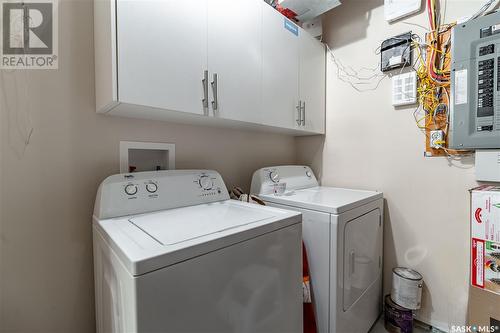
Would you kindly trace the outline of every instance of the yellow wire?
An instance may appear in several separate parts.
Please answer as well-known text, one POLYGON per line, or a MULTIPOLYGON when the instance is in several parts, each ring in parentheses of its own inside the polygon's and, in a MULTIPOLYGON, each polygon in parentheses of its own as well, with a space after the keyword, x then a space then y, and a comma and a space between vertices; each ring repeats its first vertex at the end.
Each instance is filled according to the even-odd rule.
MULTIPOLYGON (((425 115, 415 121, 418 128, 427 130, 434 120, 434 116, 437 108, 442 103, 436 96, 437 89, 446 89, 449 85, 449 83, 441 83, 437 82, 431 78, 426 65, 422 55, 421 46, 419 43, 414 42, 413 44, 417 52, 417 61, 418 67, 416 71, 419 81, 417 90, 419 103, 422 107, 425 113, 425 115)), ((449 73, 446 71, 442 71, 440 72, 449 73)), ((446 54, 448 54, 447 50, 446 54)))

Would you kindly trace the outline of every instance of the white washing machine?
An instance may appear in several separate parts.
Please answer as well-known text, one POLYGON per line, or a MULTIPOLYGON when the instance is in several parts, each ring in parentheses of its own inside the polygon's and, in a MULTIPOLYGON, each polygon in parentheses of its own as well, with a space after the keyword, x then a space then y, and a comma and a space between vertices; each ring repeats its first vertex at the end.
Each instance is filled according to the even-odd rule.
POLYGON ((299 213, 230 200, 222 178, 216 171, 165 171, 115 175, 104 180, 97 193, 93 223, 97 331, 101 333, 118 332, 302 332, 302 292, 301 217, 299 213))
POLYGON ((258 195, 270 206, 293 210, 303 214, 303 238, 308 255, 314 306, 319 332, 342 333, 367 333, 382 312, 382 266, 383 244, 383 202, 382 193, 320 186, 312 170, 305 166, 279 166, 260 169, 253 174, 251 193, 258 195))

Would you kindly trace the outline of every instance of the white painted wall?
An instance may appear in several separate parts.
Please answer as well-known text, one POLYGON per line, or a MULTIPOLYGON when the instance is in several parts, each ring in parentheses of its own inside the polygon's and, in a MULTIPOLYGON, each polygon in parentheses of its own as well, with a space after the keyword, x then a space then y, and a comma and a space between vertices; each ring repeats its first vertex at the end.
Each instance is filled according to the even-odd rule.
POLYGON ((59 71, 32 71, 0 72, 0 332, 93 332, 95 327, 93 295, 91 217, 97 186, 108 175, 119 172, 119 140, 166 142, 176 144, 176 168, 212 168, 221 171, 227 186, 240 185, 248 189, 253 171, 268 164, 285 164, 295 162, 295 141, 292 137, 214 128, 207 128, 102 116, 96 114, 94 104, 93 23, 92 0, 62 0, 60 4, 59 41, 60 56, 59 71), (29 144, 25 145, 27 130, 31 125, 34 129, 29 144))
MULTIPOLYGON (((297 138, 298 162, 307 164, 311 163, 316 172, 320 174, 323 185, 330 185, 383 191, 386 199, 385 234, 385 292, 389 294, 391 283, 391 269, 397 265, 412 267, 423 274, 425 281, 423 307, 417 316, 422 320, 447 330, 449 325, 465 323, 467 313, 469 265, 469 226, 468 222, 469 200, 468 189, 475 186, 473 163, 473 157, 455 161, 444 158, 423 158, 425 138, 415 125, 412 114, 414 107, 394 109, 391 104, 391 79, 384 79, 376 91, 359 93, 336 77, 336 69, 329 60, 326 137, 297 138)), ((427 26, 427 15, 423 12, 406 20, 389 25, 384 19, 382 0, 345 0, 341 6, 331 11, 324 18, 324 39, 344 63, 355 68, 364 67, 372 68, 377 66, 381 58, 373 53, 385 38, 411 30, 423 36, 424 29, 416 25, 427 26)), ((450 1, 445 5, 445 1, 441 1, 442 7, 446 7, 446 20, 453 20, 481 7, 482 1, 450 1)))

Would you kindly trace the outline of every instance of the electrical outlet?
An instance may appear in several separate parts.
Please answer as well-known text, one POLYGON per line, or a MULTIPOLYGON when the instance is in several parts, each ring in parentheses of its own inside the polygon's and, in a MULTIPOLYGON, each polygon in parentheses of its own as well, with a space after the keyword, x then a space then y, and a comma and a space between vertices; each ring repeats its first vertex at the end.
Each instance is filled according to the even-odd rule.
POLYGON ((430 131, 430 142, 429 146, 432 148, 436 149, 441 148, 444 144, 444 131, 442 130, 434 130, 430 131))

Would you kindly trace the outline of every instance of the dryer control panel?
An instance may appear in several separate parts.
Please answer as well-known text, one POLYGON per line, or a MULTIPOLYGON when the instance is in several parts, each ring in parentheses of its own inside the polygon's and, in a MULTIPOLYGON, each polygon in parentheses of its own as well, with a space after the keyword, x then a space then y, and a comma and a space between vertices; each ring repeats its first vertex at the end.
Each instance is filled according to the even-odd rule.
POLYGON ((111 176, 104 180, 99 188, 94 209, 94 215, 100 219, 117 217, 188 206, 221 201, 229 199, 229 194, 222 178, 218 172, 210 170, 167 170, 163 171, 142 172, 127 174, 120 174, 111 176))
POLYGON ((270 194, 275 193, 278 186, 286 187, 285 191, 292 191, 298 189, 320 186, 311 168, 307 166, 299 166, 291 165, 289 166, 282 166, 268 167, 257 170, 253 175, 251 189, 251 193, 256 195, 263 194, 270 194))

